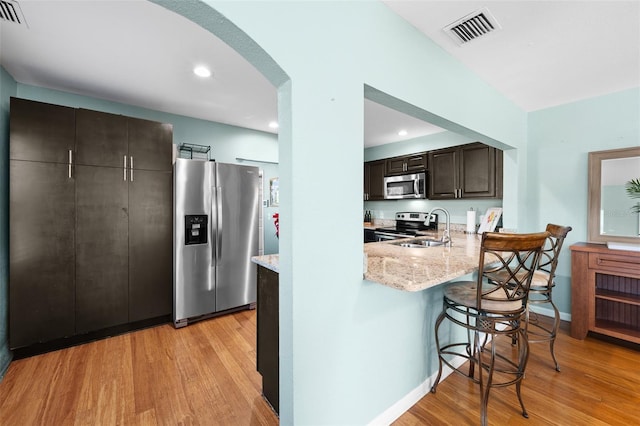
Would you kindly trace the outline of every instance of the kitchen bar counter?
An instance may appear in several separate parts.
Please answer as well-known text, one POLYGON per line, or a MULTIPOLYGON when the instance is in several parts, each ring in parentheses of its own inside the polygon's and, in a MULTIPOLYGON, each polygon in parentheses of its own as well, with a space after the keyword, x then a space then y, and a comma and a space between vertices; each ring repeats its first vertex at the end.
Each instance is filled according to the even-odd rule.
MULTIPOLYGON (((481 235, 452 232, 452 247, 436 246, 425 248, 412 248, 402 247, 392 244, 412 239, 369 243, 364 245, 364 251, 367 258, 365 275, 365 279, 397 289, 407 291, 419 291, 453 280, 477 270, 478 266, 481 241, 481 235)), ((491 256, 486 262, 491 263, 491 256)), ((437 235, 432 233, 432 238, 437 235)))
MULTIPOLYGON (((379 242, 364 244, 364 252, 367 260, 364 275, 364 279, 403 291, 419 291, 453 280, 477 270, 478 266, 481 239, 481 235, 452 232, 452 247, 438 246, 423 248, 412 248, 402 247, 392 244, 402 241, 407 241, 412 239, 379 242)), ((251 257, 254 263, 279 273, 279 254, 251 257)), ((435 233, 424 233, 432 238, 440 235, 435 233)), ((492 262, 490 257, 486 263, 492 262)))
POLYGON ((273 255, 253 256, 251 259, 252 262, 257 264, 277 273, 279 273, 279 254, 271 254, 273 255))

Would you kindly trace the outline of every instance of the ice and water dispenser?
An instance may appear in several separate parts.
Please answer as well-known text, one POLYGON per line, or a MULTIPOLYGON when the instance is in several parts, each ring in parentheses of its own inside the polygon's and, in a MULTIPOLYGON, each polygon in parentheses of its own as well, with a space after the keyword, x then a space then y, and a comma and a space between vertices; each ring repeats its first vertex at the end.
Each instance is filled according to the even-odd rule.
POLYGON ((202 244, 207 244, 207 239, 208 231, 207 227, 208 223, 208 215, 185 215, 185 245, 202 244))

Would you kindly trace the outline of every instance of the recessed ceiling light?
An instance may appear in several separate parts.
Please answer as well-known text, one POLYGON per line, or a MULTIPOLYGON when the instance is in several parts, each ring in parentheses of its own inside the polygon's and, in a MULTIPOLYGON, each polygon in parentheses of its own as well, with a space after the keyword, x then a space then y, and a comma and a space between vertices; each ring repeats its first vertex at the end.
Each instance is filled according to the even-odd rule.
POLYGON ((274 121, 273 121, 268 124, 269 127, 275 129, 279 127, 278 123, 274 121))
POLYGON ((196 66, 193 71, 197 76, 205 78, 211 76, 211 71, 207 68, 204 66, 196 66))
POLYGON ((398 130, 398 135, 401 136, 405 136, 409 133, 405 130, 400 130, 399 132, 398 130))

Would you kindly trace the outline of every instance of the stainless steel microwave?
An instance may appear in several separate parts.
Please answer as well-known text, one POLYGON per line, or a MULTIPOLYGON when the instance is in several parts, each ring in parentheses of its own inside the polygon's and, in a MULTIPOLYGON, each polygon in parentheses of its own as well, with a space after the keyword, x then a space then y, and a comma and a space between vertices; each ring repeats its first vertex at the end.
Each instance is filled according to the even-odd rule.
POLYGON ((409 174, 397 176, 384 177, 384 199, 422 199, 426 198, 426 173, 422 172, 422 173, 409 174))

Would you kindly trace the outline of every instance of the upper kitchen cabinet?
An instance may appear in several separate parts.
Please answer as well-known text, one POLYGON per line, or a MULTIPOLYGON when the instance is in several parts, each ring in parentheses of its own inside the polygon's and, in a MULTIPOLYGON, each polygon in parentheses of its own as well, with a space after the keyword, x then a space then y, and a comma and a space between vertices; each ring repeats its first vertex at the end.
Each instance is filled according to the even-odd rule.
POLYGON ((385 160, 376 160, 378 161, 364 162, 364 201, 369 201, 384 200, 384 181, 386 162, 385 160))
POLYGON ((429 184, 429 199, 454 199, 477 198, 502 198, 502 151, 498 149, 479 143, 471 144, 463 145, 429 152, 430 177, 429 184))
POLYGON ((125 116, 83 109, 78 109, 76 113, 76 158, 75 163, 82 165, 116 167, 121 168, 125 167, 124 160, 128 153, 127 120, 125 116))
POLYGON ((85 165, 116 167, 130 170, 134 169, 145 170, 171 171, 172 126, 168 124, 113 114, 83 109, 78 109, 76 115, 76 144, 77 156, 75 163, 85 165))
POLYGON ((417 153, 406 156, 395 157, 386 159, 386 170, 385 172, 386 176, 422 172, 426 171, 428 158, 427 152, 420 153, 417 153))
POLYGON ((128 137, 129 141, 128 152, 131 169, 166 171, 172 171, 172 126, 169 124, 134 118, 128 118, 128 137))
POLYGON ((11 140, 9 156, 11 160, 21 160, 68 164, 72 161, 71 157, 75 148, 75 110, 72 108, 12 97, 10 101, 11 118, 10 127, 11 140))

